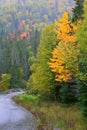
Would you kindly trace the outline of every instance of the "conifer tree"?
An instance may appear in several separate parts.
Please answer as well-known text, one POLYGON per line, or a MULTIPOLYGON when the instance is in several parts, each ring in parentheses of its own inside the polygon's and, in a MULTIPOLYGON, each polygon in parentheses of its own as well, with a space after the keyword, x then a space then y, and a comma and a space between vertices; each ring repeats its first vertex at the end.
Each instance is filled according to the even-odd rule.
POLYGON ((85 1, 84 6, 84 13, 83 18, 84 18, 80 24, 78 26, 77 36, 78 40, 80 53, 79 57, 78 61, 79 59, 79 79, 78 84, 79 82, 78 93, 78 97, 81 107, 83 114, 87 116, 87 1, 85 1))
POLYGON ((75 22, 80 19, 82 19, 83 11, 83 6, 84 0, 74 0, 76 3, 76 5, 74 9, 73 10, 73 16, 72 21, 75 22))

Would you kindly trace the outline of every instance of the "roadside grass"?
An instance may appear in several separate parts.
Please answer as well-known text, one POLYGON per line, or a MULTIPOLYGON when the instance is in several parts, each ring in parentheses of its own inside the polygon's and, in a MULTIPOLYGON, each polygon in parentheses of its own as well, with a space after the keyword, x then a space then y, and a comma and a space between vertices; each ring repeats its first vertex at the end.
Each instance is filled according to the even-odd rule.
POLYGON ((83 117, 78 106, 76 105, 68 107, 64 107, 62 106, 57 102, 50 102, 46 101, 42 102, 39 100, 39 96, 23 94, 15 97, 14 96, 14 101, 28 110, 32 112, 32 113, 36 118, 38 126, 38 130, 54 130, 56 128, 60 128, 60 130, 87 130, 87 118, 83 117))

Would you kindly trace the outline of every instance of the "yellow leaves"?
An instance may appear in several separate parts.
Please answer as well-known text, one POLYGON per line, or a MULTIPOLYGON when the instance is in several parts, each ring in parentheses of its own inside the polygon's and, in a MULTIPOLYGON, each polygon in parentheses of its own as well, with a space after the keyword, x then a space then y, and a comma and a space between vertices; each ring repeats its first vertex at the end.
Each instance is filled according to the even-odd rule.
POLYGON ((57 45, 53 52, 52 51, 53 57, 49 60, 52 61, 48 63, 50 68, 51 68, 51 71, 55 73, 56 73, 56 75, 55 80, 60 82, 65 81, 65 82, 70 79, 71 79, 71 74, 66 66, 64 64, 65 59, 66 60, 64 51, 60 48, 61 47, 57 45))
POLYGON ((6 74, 2 74, 1 77, 2 78, 6 77, 8 75, 6 74))
POLYGON ((0 82, 0 90, 3 91, 7 91, 10 86, 11 76, 10 74, 2 74, 1 77, 2 78, 0 82))
POLYGON ((75 24, 71 23, 72 24, 70 24, 72 28, 73 26, 73 31, 76 32, 77 30, 77 26, 75 24))
POLYGON ((61 22, 67 23, 68 19, 69 19, 68 16, 68 12, 66 12, 61 16, 63 17, 59 19, 59 22, 63 23, 61 22))
POLYGON ((59 40, 64 40, 66 42, 75 42, 76 40, 76 36, 75 38, 74 34, 77 29, 76 25, 72 23, 71 22, 69 19, 68 13, 66 12, 61 16, 63 17, 58 20, 60 21, 55 21, 54 26, 55 24, 55 33, 56 33, 59 40))
POLYGON ((5 74, 7 73, 3 74, 1 76, 2 80, 6 79, 5 80, 11 79, 11 78, 10 74, 5 74))
MULTIPOLYGON (((76 63, 77 56, 76 58, 77 54, 75 53, 76 45, 75 43, 76 41, 75 31, 77 30, 76 24, 75 26, 69 19, 68 13, 66 12, 62 15, 62 19, 61 17, 58 22, 56 20, 54 24, 55 26, 55 32, 57 35, 58 40, 60 40, 58 44, 54 49, 52 53, 52 59, 51 57, 49 64, 48 62, 50 69, 51 67, 51 71, 55 73, 55 80, 59 82, 65 81, 63 82, 65 82, 71 79, 72 79, 72 72, 70 68, 72 66, 72 62, 73 64, 75 60, 76 63), (71 61, 74 60, 73 62, 71 61)), ((75 68, 75 69, 76 70, 78 68, 75 68)), ((75 67, 77 66, 73 66, 75 67)))
POLYGON ((64 82, 62 81, 66 82, 71 79, 71 75, 73 74, 69 73, 66 71, 65 72, 63 72, 60 76, 59 74, 55 76, 57 78, 55 80, 59 82, 64 82), (67 72, 67 75, 66 74, 66 73, 67 72))

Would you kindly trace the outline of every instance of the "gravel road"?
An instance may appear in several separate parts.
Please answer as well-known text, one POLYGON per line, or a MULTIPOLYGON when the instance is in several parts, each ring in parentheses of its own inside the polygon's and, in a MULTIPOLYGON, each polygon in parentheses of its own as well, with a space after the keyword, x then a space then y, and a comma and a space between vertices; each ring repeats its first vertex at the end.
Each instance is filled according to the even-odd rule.
POLYGON ((14 92, 16 93, 6 94, 1 96, 0 94, 0 130, 36 130, 36 124, 35 119, 32 114, 23 108, 18 106, 13 102, 12 97, 21 93, 22 92, 14 92))

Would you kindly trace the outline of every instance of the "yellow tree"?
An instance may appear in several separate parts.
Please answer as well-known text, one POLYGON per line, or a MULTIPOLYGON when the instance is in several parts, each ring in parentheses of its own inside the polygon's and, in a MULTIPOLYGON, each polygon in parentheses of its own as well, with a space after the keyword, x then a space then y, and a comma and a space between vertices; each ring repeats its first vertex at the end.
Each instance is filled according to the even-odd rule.
POLYGON ((49 66, 51 69, 56 75, 56 81, 62 82, 63 81, 65 82, 71 79, 72 79, 72 75, 77 72, 78 68, 77 59, 78 53, 77 53, 78 51, 76 43, 76 38, 75 33, 77 29, 77 27, 69 20, 69 16, 67 12, 66 12, 61 16, 63 17, 58 20, 60 21, 55 21, 54 26, 55 24, 55 31, 57 35, 57 37, 59 41, 58 45, 56 47, 53 51, 52 54, 52 58, 50 59, 49 66))
POLYGON ((9 74, 2 74, 1 76, 2 80, 0 82, 0 91, 6 91, 10 88, 11 84, 11 75, 9 74))

